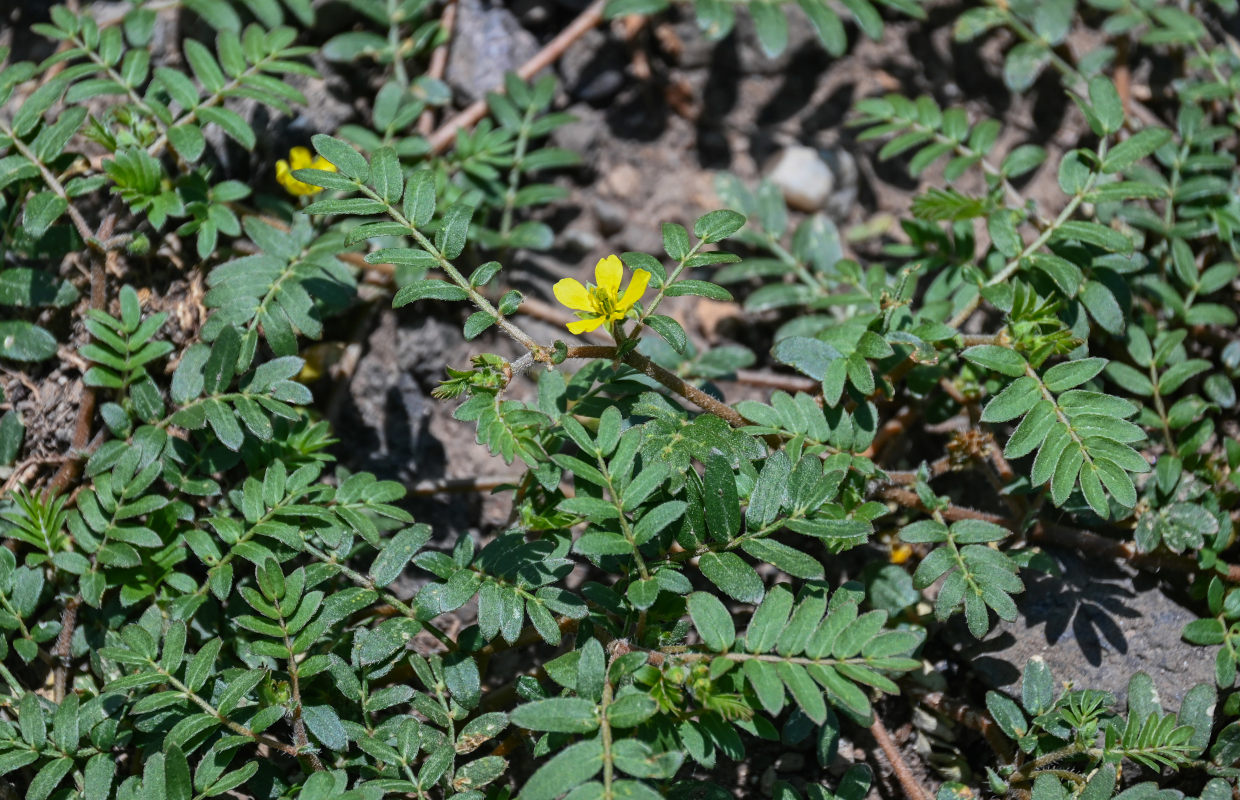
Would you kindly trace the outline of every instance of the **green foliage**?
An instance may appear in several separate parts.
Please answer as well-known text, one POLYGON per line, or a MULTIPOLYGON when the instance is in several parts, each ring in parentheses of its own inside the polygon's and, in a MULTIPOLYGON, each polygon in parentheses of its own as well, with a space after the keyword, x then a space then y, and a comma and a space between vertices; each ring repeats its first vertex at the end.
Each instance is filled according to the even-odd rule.
MULTIPOLYGON (((1188 691, 1178 713, 1164 713, 1150 677, 1139 671, 1128 681, 1127 715, 1114 713, 1115 698, 1109 693, 1090 689, 1066 689, 1056 696, 1052 673, 1041 658, 1033 658, 1024 669, 1020 704, 996 692, 987 693, 987 709, 1003 734, 1014 741, 1023 757, 1019 762, 989 772, 991 788, 998 793, 1015 786, 1031 787, 1034 797, 1064 797, 1075 788, 1084 796, 1111 797, 1118 788, 1118 773, 1122 762, 1129 761, 1155 771, 1183 766, 1205 755, 1216 710, 1217 694, 1214 687, 1201 683, 1188 691)), ((1207 773, 1229 775, 1227 763, 1207 761, 1207 773)), ((1147 782, 1132 787, 1127 791, 1141 793, 1157 790, 1157 783, 1147 782)), ((1218 777, 1209 786, 1212 791, 1218 777)))
MULTIPOLYGON (((663 253, 618 253, 635 299, 589 289, 613 344, 582 347, 526 329, 520 251, 552 249, 567 192, 555 174, 581 157, 546 140, 571 117, 557 109, 554 79, 507 79, 486 96, 485 118, 447 138, 414 133, 422 113, 453 100, 446 84, 422 71, 444 34, 431 0, 348 0, 357 25, 328 33, 309 0, 187 0, 165 63, 152 64, 153 36, 168 3, 135 0, 113 21, 57 6, 35 31, 58 45, 42 63, 0 61, 0 359, 17 392, 62 384, 84 413, 73 431, 50 432, 5 395, 0 431, 0 589, 0 777, 32 798, 199 798, 241 793, 286 798, 678 798, 731 796, 705 778, 766 742, 811 743, 820 767, 833 764, 841 736, 862 733, 946 655, 936 638, 956 613, 975 638, 1020 621, 1026 570, 1041 569, 1046 532, 1193 574, 1187 590, 1198 615, 1182 636, 1215 662, 1215 684, 1191 687, 1176 713, 1165 712, 1147 675, 1131 676, 1123 710, 1106 691, 1057 685, 1042 660, 1028 664, 1018 697, 986 693, 995 754, 979 754, 992 793, 1046 800, 1162 797, 1175 786, 1200 787, 1200 800, 1223 800, 1240 774, 1240 590, 1233 584, 1240 447, 1234 440, 1240 346, 1235 337, 1240 218, 1234 138, 1240 115, 1240 59, 1203 18, 1165 2, 988 2, 955 18, 957 47, 997 35, 1010 92, 1065 92, 1086 132, 1053 162, 1037 143, 1011 144, 1016 126, 925 97, 861 97, 852 118, 861 144, 925 184, 896 228, 841 229, 823 214, 792 216, 776 184, 715 176, 722 209, 662 224, 663 253), (512 513, 499 528, 447 536, 440 519, 414 520, 403 484, 334 466, 331 401, 311 392, 319 349, 390 288, 393 307, 457 315, 464 341, 513 340, 520 357, 474 352, 434 392, 511 472, 512 513), (272 195, 273 181, 222 178, 262 166, 258 115, 292 116, 317 57, 375 69, 354 122, 309 137, 331 169, 293 169, 307 199, 272 195), (1118 52, 1110 43, 1073 56, 1074 42, 1117 42, 1177 66, 1170 114, 1135 114, 1117 86, 1118 52), (693 300, 735 304, 760 346, 703 346, 678 319, 693 300), (1031 197, 1024 182, 1053 170, 1059 195, 1031 197), (729 404, 715 380, 751 381, 748 398, 729 404)), ((841 57, 851 31, 883 37, 884 15, 926 16, 910 0, 796 0, 827 51, 841 57)), ((764 52, 776 57, 789 43, 788 2, 697 0, 692 9, 706 38, 729 36, 744 4, 764 52)), ((773 783, 772 797, 860 800, 871 791, 870 768, 853 764, 832 786, 773 783)), ((605 16, 663 13, 667 0, 610 0, 605 16)), ((984 790, 958 773, 937 795, 952 800, 984 790)))
MULTIPOLYGON (((844 0, 841 4, 848 13, 843 16, 825 0, 795 0, 795 4, 809 21, 823 47, 833 56, 842 56, 849 46, 844 21, 848 20, 870 39, 881 39, 884 29, 880 5, 916 19, 926 19, 926 13, 917 0, 879 0, 877 5, 869 0, 844 0)), ((778 56, 786 49, 789 37, 789 20, 782 6, 794 4, 788 0, 755 0, 738 4, 733 0, 693 0, 692 5, 701 32, 708 40, 721 40, 731 33, 736 23, 736 8, 741 5, 749 12, 762 49, 768 57, 778 56)), ((603 10, 604 16, 610 18, 630 14, 653 14, 664 10, 673 4, 671 0, 608 0, 603 10)))

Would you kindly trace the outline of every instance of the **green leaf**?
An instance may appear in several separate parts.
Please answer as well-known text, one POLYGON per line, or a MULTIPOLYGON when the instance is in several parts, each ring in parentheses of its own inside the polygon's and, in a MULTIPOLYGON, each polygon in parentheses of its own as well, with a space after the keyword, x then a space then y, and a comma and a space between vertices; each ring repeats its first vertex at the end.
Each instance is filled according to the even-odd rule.
POLYGON ((88 761, 83 774, 83 796, 84 800, 107 800, 110 796, 115 773, 115 763, 110 753, 98 753, 88 761))
POLYGON ((980 419, 985 422, 1004 422, 1025 414, 1041 399, 1041 392, 1037 380, 1029 376, 1022 376, 1010 384, 987 404, 980 419))
POLYGON ((203 390, 208 396, 226 391, 233 379, 241 350, 241 336, 237 328, 230 325, 223 328, 213 344, 203 369, 203 390))
POLYGON ((784 583, 773 587, 751 617, 749 627, 746 633, 745 647, 751 653, 763 653, 771 651, 775 646, 781 632, 787 623, 794 599, 784 583))
POLYGON ((540 700, 518 706, 511 712, 510 720, 513 725, 531 730, 567 733, 590 733, 599 727, 598 709, 595 703, 582 698, 553 698, 546 700, 540 700))
POLYGON ((1133 250, 1133 241, 1126 235, 1118 231, 1098 223, 1075 220, 1071 220, 1061 224, 1054 233, 1054 240, 1076 240, 1097 246, 1108 251, 1123 254, 1130 254, 1133 250))
POLYGON ((679 353, 684 354, 688 352, 688 338, 682 326, 671 317, 656 314, 647 316, 643 322, 661 337, 675 350, 679 353))
POLYGON ((402 530, 391 539, 376 558, 371 567, 370 574, 377 586, 386 586, 396 580, 419 549, 429 541, 431 533, 430 527, 426 525, 417 525, 402 530))
POLYGON ((383 213, 387 207, 381 202, 367 198, 333 198, 320 200, 310 204, 303 209, 303 213, 310 214, 370 215, 383 213))
POLYGON ((1050 368, 1043 376, 1043 380, 1048 390, 1057 394, 1076 387, 1092 379, 1106 367, 1107 363, 1106 359, 1098 358, 1086 358, 1062 363, 1050 368))
POLYGON ((48 189, 35 194, 27 200, 23 210, 21 225, 26 234, 35 240, 39 239, 46 233, 48 229, 68 208, 68 203, 66 199, 48 189))
POLYGON ((777 673, 786 686, 798 706, 815 723, 821 725, 826 722, 828 711, 822 692, 803 666, 789 662, 781 661, 776 664, 777 673))
POLYGON ((1113 763, 1102 764, 1077 796, 1077 800, 1110 800, 1114 795, 1117 782, 1117 766, 1113 763))
POLYGON ((25 692, 17 705, 18 717, 22 741, 35 748, 42 748, 47 739, 47 733, 46 722, 37 696, 30 692, 25 692))
POLYGON ((1080 294, 1080 300, 1091 316, 1106 330, 1117 335, 1121 334, 1124 329, 1124 314, 1111 290, 1106 285, 1092 280, 1085 283, 1080 294))
POLYGON ((38 772, 27 788, 25 796, 29 800, 45 800, 60 783, 74 765, 73 758, 61 757, 46 763, 38 772))
POLYGON ((1105 173, 1115 173, 1126 169, 1140 160, 1148 156, 1171 139, 1171 132, 1162 128, 1144 128, 1110 150, 1103 162, 1101 170, 1105 173))
POLYGON ((348 747, 348 736, 335 709, 330 705, 302 706, 302 715, 307 728, 324 746, 337 751, 345 751, 348 747))
POLYGON ((256 144, 256 138, 253 130, 240 115, 229 109, 217 106, 213 107, 204 106, 197 110, 198 118, 205 123, 217 125, 228 135, 248 150, 253 150, 256 144))
POLYGON ((607 707, 607 719, 613 728, 630 728, 635 727, 651 717, 658 711, 658 705, 649 695, 642 693, 635 693, 622 696, 607 707))
POLYGON ((562 750, 538 769, 523 786, 518 796, 519 800, 555 800, 579 785, 591 779, 603 768, 603 746, 601 740, 593 739, 574 744, 562 750))
POLYGON ((472 314, 467 319, 463 327, 463 335, 466 340, 473 340, 479 335, 487 329, 498 322, 498 318, 485 311, 479 311, 472 314))
POLYGON ((1047 46, 1040 42, 1021 42, 1012 48, 1007 55, 1004 64, 1004 82, 1013 93, 1022 93, 1032 86, 1046 65, 1050 62, 1051 54, 1047 46))
POLYGON ((1028 731, 1028 723, 1016 703, 1004 695, 993 691, 987 691, 985 698, 986 706, 991 716, 1008 737, 1015 740, 1022 738, 1028 731))
POLYGON ((847 37, 842 23, 839 17, 829 6, 825 0, 798 0, 798 4, 808 17, 824 47, 832 56, 837 57, 841 56, 847 48, 847 37))
POLYGON ((714 453, 707 458, 705 474, 704 511, 706 523, 712 536, 721 541, 727 541, 739 532, 741 520, 738 495, 734 476, 727 457, 719 453, 714 453))
POLYGON ((1036 33, 1043 41, 1052 46, 1060 44, 1066 36, 1075 17, 1075 0, 1042 0, 1034 9, 1034 29, 1036 33))
POLYGON ((764 594, 763 582, 754 569, 733 552, 711 553, 702 554, 699 560, 699 567, 703 575, 714 584, 723 593, 741 602, 756 603, 760 601, 764 594))
POLYGON ((0 321, 0 358, 22 361, 40 361, 48 358, 56 353, 57 345, 55 338, 46 330, 34 324, 19 320, 0 321))
POLYGON ((606 19, 612 19, 619 16, 634 14, 654 14, 667 8, 670 0, 608 0, 603 9, 603 14, 606 19))
POLYGON ((1015 258, 1024 248, 1024 243, 1016 227, 1020 217, 1015 211, 1008 209, 1002 209, 991 214, 988 220, 988 231, 995 246, 1006 258, 1015 258))
POLYGON ((0 465, 7 465, 12 463, 18 455, 24 437, 25 429, 20 416, 16 410, 11 410, 0 416, 0 465))
POLYGON ((852 14, 858 26, 867 37, 876 41, 881 38, 883 30, 882 19, 874 5, 868 0, 841 0, 841 4, 852 14))
POLYGON ((436 196, 435 173, 429 169, 420 169, 412 174, 409 178, 405 195, 403 211, 411 224, 419 228, 425 226, 433 217, 436 206, 436 196))
POLYGON ((432 299, 446 301, 457 301, 466 299, 470 296, 466 291, 448 282, 439 280, 422 280, 403 287, 398 290, 392 301, 393 308, 399 308, 421 299, 432 299))
POLYGON ((690 251, 691 246, 688 234, 683 226, 673 223, 663 223, 662 229, 664 248, 669 257, 678 261, 685 259, 690 251))
POLYGON ((168 128, 168 139, 173 148, 187 161, 191 163, 196 162, 205 151, 206 141, 199 127, 191 122, 168 128))
POLYGON ((371 163, 371 182, 375 190, 385 202, 395 205, 401 198, 404 187, 404 177, 398 156, 393 148, 386 146, 375 151, 372 156, 371 163))
POLYGON ((718 301, 731 301, 733 298, 730 292, 710 282, 695 280, 681 280, 667 287, 665 294, 669 296, 686 296, 690 295, 699 296, 718 301))
POLYGON ((967 348, 961 355, 970 362, 1011 377, 1017 377, 1025 375, 1027 367, 1027 361, 1017 352, 1009 348, 995 345, 978 345, 967 348))
POLYGON ((1027 712, 1034 717, 1038 716, 1050 710, 1054 703, 1054 684, 1051 672, 1044 659, 1040 656, 1034 656, 1026 663, 1022 683, 1022 704, 1027 712))
POLYGON ((695 236, 705 243, 714 243, 727 238, 744 227, 746 220, 744 215, 732 210, 724 209, 710 212, 697 219, 693 229, 695 236))
POLYGON ((688 596, 688 608, 690 616, 704 643, 711 651, 724 652, 731 646, 735 638, 735 628, 731 616, 718 598, 711 594, 700 592, 694 592, 688 596))
POLYGON ((440 250, 444 257, 450 260, 459 256, 463 251, 467 241, 470 223, 475 210, 473 206, 462 203, 456 203, 448 208, 443 217, 440 227, 435 236, 435 247, 440 250))
POLYGON ((1113 134, 1117 132, 1123 127, 1124 119, 1124 114, 1122 101, 1113 83, 1104 76, 1097 76, 1090 81, 1088 89, 1093 110, 1102 128, 1103 133, 1113 134))
POLYGON ((168 746, 164 753, 165 759, 165 800, 189 800, 194 795, 193 786, 189 765, 183 752, 177 745, 173 744, 168 746))
POLYGON ((465 724, 458 734, 455 748, 458 754, 466 754, 475 750, 487 741, 492 739, 508 726, 509 722, 508 716, 502 712, 490 712, 476 717, 465 724))
POLYGON ((773 357, 778 361, 793 367, 816 380, 822 380, 833 362, 843 357, 839 351, 828 343, 815 339, 794 336, 779 340, 772 352, 773 357))
POLYGON ((367 182, 370 177, 370 167, 363 155, 343 141, 323 134, 317 134, 312 137, 312 144, 318 154, 334 165, 343 174, 360 182, 367 182))
POLYGON ((788 21, 779 5, 769 0, 755 0, 747 4, 750 12, 759 41, 765 54, 772 58, 779 55, 786 49, 788 42, 788 21))

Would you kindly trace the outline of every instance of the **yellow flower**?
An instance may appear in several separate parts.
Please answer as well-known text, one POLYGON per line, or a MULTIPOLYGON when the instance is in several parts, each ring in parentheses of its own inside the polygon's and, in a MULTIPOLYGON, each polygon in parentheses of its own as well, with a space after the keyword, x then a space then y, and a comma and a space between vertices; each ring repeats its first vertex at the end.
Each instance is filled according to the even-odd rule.
POLYGON ((276 165, 276 179, 289 193, 298 196, 312 195, 322 190, 320 187, 300 181, 292 176, 292 171, 301 169, 310 168, 333 172, 337 171, 335 165, 320 156, 312 155, 310 150, 304 147, 295 147, 290 150, 288 161, 280 159, 276 165))
POLYGON ((623 319, 629 311, 645 292, 650 278, 650 273, 641 269, 635 270, 628 286, 621 296, 620 289, 624 268, 618 256, 611 255, 597 262, 595 269, 595 278, 598 285, 584 286, 575 279, 562 279, 553 286, 555 298, 562 304, 576 311, 579 319, 566 325, 571 333, 580 334, 623 319))

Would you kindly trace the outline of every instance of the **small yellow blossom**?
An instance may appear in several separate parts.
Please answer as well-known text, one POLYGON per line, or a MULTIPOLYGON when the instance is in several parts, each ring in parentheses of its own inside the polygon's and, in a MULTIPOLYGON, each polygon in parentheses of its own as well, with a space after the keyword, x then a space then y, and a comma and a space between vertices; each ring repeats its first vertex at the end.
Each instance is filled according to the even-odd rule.
POLYGON ((332 172, 336 172, 337 168, 330 162, 320 156, 312 155, 310 150, 304 147, 295 147, 290 150, 288 161, 280 159, 276 165, 276 179, 289 193, 298 196, 312 195, 321 191, 320 187, 300 181, 292 176, 292 171, 301 169, 310 168, 332 172))
POLYGON ((554 296, 562 304, 576 311, 579 319, 566 325, 571 333, 580 334, 623 319, 629 311, 645 292, 650 278, 650 273, 641 269, 635 270, 628 286, 621 296, 620 289, 624 267, 618 256, 611 255, 597 262, 595 269, 595 278, 598 285, 583 286, 578 280, 568 278, 558 281, 553 288, 554 296))

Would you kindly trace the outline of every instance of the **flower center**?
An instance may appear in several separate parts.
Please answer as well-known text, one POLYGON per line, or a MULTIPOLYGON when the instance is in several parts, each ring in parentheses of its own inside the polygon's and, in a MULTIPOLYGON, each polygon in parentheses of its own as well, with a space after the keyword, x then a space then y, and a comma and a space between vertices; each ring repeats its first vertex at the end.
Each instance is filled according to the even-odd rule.
POLYGON ((614 295, 601 287, 591 287, 589 291, 591 302, 595 309, 600 315, 609 316, 616 313, 616 299, 614 295))

